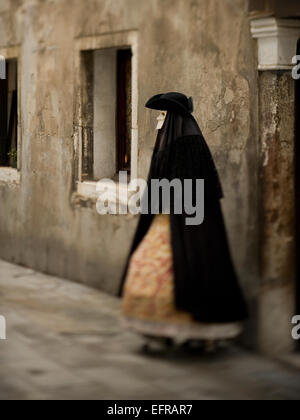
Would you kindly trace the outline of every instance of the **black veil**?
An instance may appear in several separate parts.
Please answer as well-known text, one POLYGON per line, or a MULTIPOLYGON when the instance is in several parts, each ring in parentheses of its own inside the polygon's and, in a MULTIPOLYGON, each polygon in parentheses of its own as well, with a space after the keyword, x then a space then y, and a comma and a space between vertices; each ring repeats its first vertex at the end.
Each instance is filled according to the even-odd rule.
POLYGON ((177 139, 184 136, 195 135, 202 135, 201 131, 195 119, 191 116, 183 116, 172 112, 168 112, 162 128, 159 130, 154 151, 154 154, 161 151, 165 149, 169 146, 177 139))
POLYGON ((182 180, 189 179, 204 179, 205 183, 205 193, 206 197, 214 197, 220 200, 223 196, 223 192, 218 173, 208 146, 197 122, 191 114, 187 115, 182 115, 169 111, 164 122, 163 126, 158 133, 151 164, 149 175, 148 182, 152 179, 178 179, 182 180))
MULTIPOLYGON (((181 179, 179 180, 191 179, 196 187, 196 179, 204 179, 205 185, 205 220, 201 225, 187 226, 185 220, 187 214, 176 214, 172 210, 172 203, 170 214, 174 277, 176 307, 180 310, 186 311, 192 314, 195 320, 202 322, 212 322, 223 323, 244 320, 248 315, 247 306, 237 278, 231 257, 220 201, 223 196, 220 180, 209 148, 195 119, 191 114, 184 116, 169 110, 163 126, 158 133, 151 164, 148 180, 148 203, 151 203, 150 184, 153 179, 181 179)), ((119 294, 122 295, 131 258, 149 230, 155 215, 147 213, 141 215, 123 276, 119 294)))

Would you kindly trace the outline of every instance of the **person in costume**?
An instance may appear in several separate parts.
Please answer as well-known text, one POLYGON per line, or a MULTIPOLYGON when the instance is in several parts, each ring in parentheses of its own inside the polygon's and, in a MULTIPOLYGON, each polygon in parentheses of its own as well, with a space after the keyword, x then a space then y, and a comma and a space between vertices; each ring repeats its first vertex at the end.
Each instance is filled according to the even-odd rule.
POLYGON ((186 219, 191 216, 186 214, 184 206, 182 214, 175 214, 172 204, 167 211, 159 204, 159 214, 142 214, 138 226, 122 280, 120 294, 123 298, 122 305, 123 321, 128 328, 147 337, 163 338, 185 342, 192 340, 214 341, 234 338, 242 332, 243 322, 248 316, 247 306, 237 278, 230 253, 220 200, 224 197, 219 177, 210 151, 199 127, 193 115, 193 100, 180 93, 171 93, 155 95, 147 103, 145 107, 163 112, 159 115, 158 134, 149 172, 147 198, 151 203, 151 181, 155 179, 180 180, 193 179, 193 195, 196 195, 196 180, 203 179, 205 187, 204 200, 205 217, 203 223, 198 225, 186 225, 186 219))

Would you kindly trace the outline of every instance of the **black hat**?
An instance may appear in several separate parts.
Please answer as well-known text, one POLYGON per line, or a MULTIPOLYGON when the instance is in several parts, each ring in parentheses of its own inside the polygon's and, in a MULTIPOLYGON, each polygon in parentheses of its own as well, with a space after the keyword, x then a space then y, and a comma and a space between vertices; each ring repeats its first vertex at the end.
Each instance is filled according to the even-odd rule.
POLYGON ((159 94, 154 96, 144 105, 148 108, 163 111, 171 111, 177 113, 186 115, 190 115, 193 111, 193 97, 187 98, 187 96, 181 93, 173 92, 163 94, 159 94))

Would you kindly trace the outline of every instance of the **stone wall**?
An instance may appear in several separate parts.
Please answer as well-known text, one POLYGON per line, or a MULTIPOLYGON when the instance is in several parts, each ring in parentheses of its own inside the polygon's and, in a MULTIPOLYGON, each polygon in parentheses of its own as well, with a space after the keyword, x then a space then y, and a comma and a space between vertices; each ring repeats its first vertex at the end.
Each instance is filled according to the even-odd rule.
POLYGON ((261 240, 260 245, 261 253, 261 285, 259 301, 259 342, 262 350, 278 354, 285 353, 293 348, 290 330, 291 319, 295 314, 295 210, 294 199, 295 195, 294 182, 294 126, 295 86, 290 71, 269 71, 260 73, 260 103, 261 143, 262 163, 260 176, 261 190, 261 240))
POLYGON ((255 42, 251 39, 248 16, 248 1, 244 0, 94 0, 0 0, 0 48, 20 45, 21 75, 21 116, 20 125, 22 137, 21 184, 1 182, 0 187, 0 257, 48 273, 91 285, 112 293, 116 291, 137 220, 129 216, 99 216, 92 201, 74 198, 75 182, 73 112, 75 105, 74 43, 78 38, 128 30, 138 30, 139 99, 138 112, 139 142, 139 175, 146 176, 155 140, 156 113, 143 108, 147 99, 158 92, 181 91, 194 97, 195 114, 215 158, 226 194, 223 204, 233 255, 240 278, 254 312, 259 285, 258 186, 259 149, 258 98, 258 78, 255 42))

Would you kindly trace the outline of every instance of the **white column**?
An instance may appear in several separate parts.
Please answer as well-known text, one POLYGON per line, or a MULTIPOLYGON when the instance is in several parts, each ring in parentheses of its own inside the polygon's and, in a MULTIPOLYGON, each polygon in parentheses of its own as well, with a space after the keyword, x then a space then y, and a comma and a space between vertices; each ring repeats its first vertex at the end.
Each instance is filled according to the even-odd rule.
POLYGON ((268 18, 260 18, 251 21, 251 31, 253 38, 257 39, 258 43, 258 69, 262 71, 271 70, 288 70, 293 68, 292 58, 296 55, 297 43, 300 38, 300 20, 268 18))

